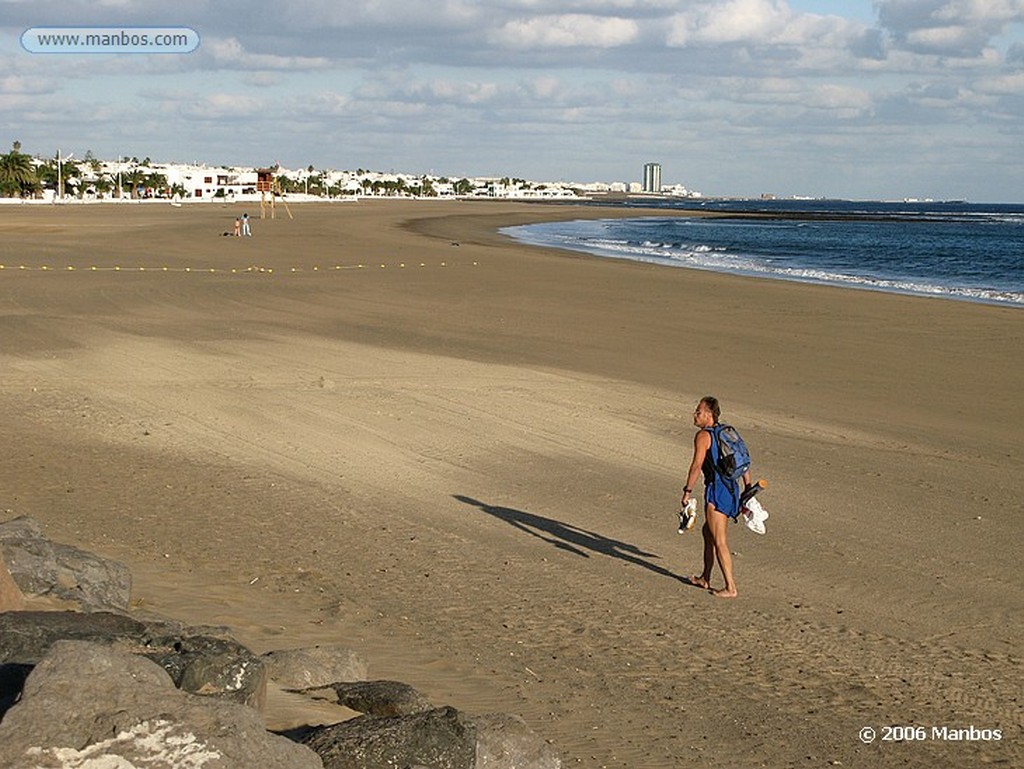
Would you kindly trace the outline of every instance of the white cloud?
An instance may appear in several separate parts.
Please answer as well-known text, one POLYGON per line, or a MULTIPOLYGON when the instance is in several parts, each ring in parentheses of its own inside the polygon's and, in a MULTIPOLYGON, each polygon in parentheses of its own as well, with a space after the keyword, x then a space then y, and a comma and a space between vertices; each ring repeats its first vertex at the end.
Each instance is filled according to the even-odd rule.
POLYGON ((964 26, 935 26, 926 28, 911 30, 906 33, 903 39, 908 48, 923 52, 946 53, 962 53, 967 50, 978 51, 983 42, 983 36, 979 35, 978 31, 964 26))
POLYGON ((202 53, 211 59, 214 66, 259 70, 305 70, 324 69, 331 66, 331 61, 324 57, 292 56, 284 56, 269 54, 256 54, 249 52, 236 37, 216 39, 203 40, 202 53))
POLYGON ((975 87, 978 91, 983 93, 1003 96, 1024 97, 1024 72, 1017 72, 1011 74, 982 78, 975 83, 975 87))
POLYGON ((881 54, 876 43, 872 43, 870 30, 861 22, 832 15, 823 15, 794 12, 784 0, 726 0, 722 2, 706 2, 691 4, 668 20, 665 42, 670 48, 732 49, 730 64, 736 70, 760 71, 775 74, 781 67, 795 71, 811 68, 834 67, 840 62, 845 66, 853 66, 854 61, 862 56, 875 57, 881 54))
POLYGON ((286 82, 284 76, 278 72, 255 71, 245 75, 245 82, 253 87, 262 88, 277 86, 286 82))
POLYGON ((674 46, 684 46, 691 43, 767 43, 777 39, 794 17, 786 3, 769 0, 725 0, 725 2, 710 2, 694 3, 672 17, 669 22, 668 44, 674 46))
POLYGON ((824 84, 815 87, 811 90, 805 103, 812 107, 826 110, 849 117, 860 115, 871 109, 873 101, 869 93, 863 89, 855 87, 832 84, 824 84))
POLYGON ((993 39, 1004 32, 1010 24, 1024 22, 1024 0, 878 0, 879 20, 881 27, 888 31, 896 45, 918 53, 969 58, 980 55, 993 39))
POLYGON ((265 111, 266 106, 261 99, 243 94, 219 93, 211 93, 199 98, 193 96, 183 95, 177 102, 176 107, 183 116, 205 120, 218 121, 257 118, 265 111))
POLYGON ((460 26, 479 19, 486 10, 487 3, 478 3, 471 0, 362 0, 358 2, 340 2, 336 0, 306 0, 282 5, 283 12, 296 28, 320 28, 327 27, 337 29, 353 27, 378 26, 386 29, 460 26))
POLYGON ((551 99, 558 93, 561 87, 561 80, 552 76, 541 76, 532 79, 527 86, 530 92, 539 99, 551 99))
POLYGON ((51 78, 9 74, 0 77, 0 94, 16 94, 20 95, 49 94, 58 90, 58 82, 51 78))
POLYGON ((566 14, 513 20, 505 23, 490 35, 491 42, 519 49, 542 48, 574 48, 579 47, 612 48, 626 45, 636 40, 638 33, 638 23, 629 19, 576 14, 566 14))
POLYGON ((768 42, 776 40, 782 35, 793 16, 786 3, 769 0, 729 0, 724 3, 713 5, 703 14, 698 32, 700 39, 706 42, 719 43, 748 42, 768 42))
POLYGON ((499 88, 495 83, 477 82, 463 82, 452 80, 437 80, 421 85, 409 92, 421 100, 432 102, 441 102, 468 105, 481 105, 489 102, 499 95, 499 88))
POLYGON ((296 110, 301 110, 304 114, 336 117, 351 114, 352 99, 348 96, 334 92, 319 92, 306 99, 303 99, 301 105, 296 105, 296 110))

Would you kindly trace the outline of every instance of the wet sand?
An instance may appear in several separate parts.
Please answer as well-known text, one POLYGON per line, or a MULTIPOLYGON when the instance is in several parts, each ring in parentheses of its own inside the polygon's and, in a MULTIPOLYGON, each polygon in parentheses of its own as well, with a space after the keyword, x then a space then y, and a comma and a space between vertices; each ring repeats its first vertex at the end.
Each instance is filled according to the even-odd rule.
MULTIPOLYGON (((366 656, 372 677, 400 679, 464 711, 517 713, 558 748, 568 766, 671 768, 694 766, 929 766, 1021 763, 1021 501, 1013 471, 1022 464, 1024 314, 1016 309, 669 269, 522 246, 497 234, 498 226, 551 219, 637 215, 640 211, 510 203, 362 201, 277 208, 277 219, 253 222, 253 238, 226 238, 240 205, 0 206, 0 426, 0 512, 38 518, 50 536, 125 562, 134 572, 136 605, 192 622, 228 624, 256 651, 328 642, 348 644, 366 656), (708 392, 717 395, 755 454, 754 475, 767 478, 768 535, 759 537, 738 524, 728 530, 741 597, 722 602, 683 581, 700 568, 700 533, 677 535, 675 510, 692 446, 692 406, 708 392), (925 742, 860 742, 861 727, 925 725, 925 742), (1001 741, 932 740, 931 727, 1002 729, 1001 741)), ((302 704, 275 698, 267 722, 279 727, 314 716, 302 704)))

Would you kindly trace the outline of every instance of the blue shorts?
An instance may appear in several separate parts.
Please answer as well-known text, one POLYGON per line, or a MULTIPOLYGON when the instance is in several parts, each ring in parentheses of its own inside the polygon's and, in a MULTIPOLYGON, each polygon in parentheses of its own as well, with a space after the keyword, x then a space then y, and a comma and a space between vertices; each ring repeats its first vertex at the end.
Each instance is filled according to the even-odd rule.
POLYGON ((737 518, 740 512, 740 483, 719 477, 716 473, 713 481, 705 487, 705 505, 710 504, 718 511, 733 519, 737 518))

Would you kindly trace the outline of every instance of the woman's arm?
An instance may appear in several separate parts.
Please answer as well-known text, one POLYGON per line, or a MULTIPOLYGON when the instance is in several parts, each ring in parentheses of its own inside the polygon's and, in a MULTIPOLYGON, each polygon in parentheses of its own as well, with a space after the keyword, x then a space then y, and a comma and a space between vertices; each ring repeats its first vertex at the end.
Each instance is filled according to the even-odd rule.
POLYGON ((711 445, 711 436, 707 431, 702 429, 695 434, 694 441, 694 452, 690 467, 687 475, 687 479, 682 498, 681 503, 684 507, 689 500, 696 483, 701 473, 701 469, 706 455, 711 445))

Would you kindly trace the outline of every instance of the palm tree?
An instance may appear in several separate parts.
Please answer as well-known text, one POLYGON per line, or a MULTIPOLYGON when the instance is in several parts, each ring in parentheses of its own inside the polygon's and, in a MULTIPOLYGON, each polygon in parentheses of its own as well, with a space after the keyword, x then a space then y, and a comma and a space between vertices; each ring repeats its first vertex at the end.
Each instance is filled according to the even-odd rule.
POLYGON ((129 172, 123 175, 123 184, 130 188, 130 194, 132 199, 137 199, 139 196, 138 188, 143 185, 145 179, 145 175, 137 165, 129 172))
POLYGON ((8 197, 20 196, 27 191, 33 191, 38 184, 34 167, 29 156, 20 152, 20 142, 14 141, 11 152, 0 156, 0 195, 8 197))
POLYGON ((41 183, 44 188, 52 189, 56 191, 58 184, 58 170, 56 160, 47 160, 36 167, 35 172, 37 180, 41 183))
POLYGON ((286 175, 280 174, 277 179, 278 187, 282 193, 294 193, 300 190, 297 182, 296 182, 286 175))
POLYGON ((113 182, 106 176, 101 175, 96 178, 93 185, 99 198, 103 198, 110 193, 111 193, 114 188, 113 182))
POLYGON ((81 161, 64 159, 61 162, 63 179, 66 181, 70 179, 75 179, 80 178, 82 174, 81 161))
POLYGON ((149 193, 158 197, 162 197, 168 188, 168 181, 166 175, 156 172, 151 172, 144 177, 143 182, 143 186, 148 190, 153 192, 149 193))

